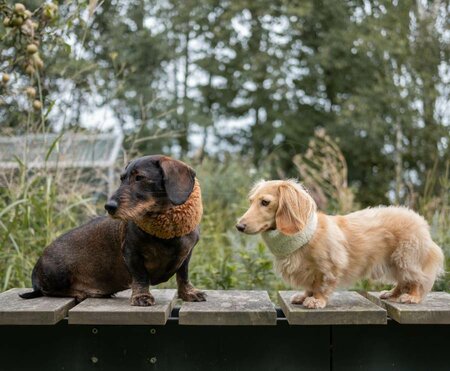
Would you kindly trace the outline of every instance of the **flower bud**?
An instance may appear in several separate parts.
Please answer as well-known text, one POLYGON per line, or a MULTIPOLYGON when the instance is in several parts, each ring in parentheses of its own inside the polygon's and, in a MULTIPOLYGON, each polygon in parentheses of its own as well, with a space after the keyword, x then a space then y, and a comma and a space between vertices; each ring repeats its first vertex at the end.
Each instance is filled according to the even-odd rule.
POLYGON ((16 3, 14 6, 14 12, 21 15, 25 15, 24 14, 26 10, 26 8, 23 4, 19 3, 16 3))
POLYGON ((27 47, 27 51, 29 54, 33 54, 37 52, 38 50, 38 49, 37 45, 33 44, 28 44, 27 47))
POLYGON ((30 86, 26 88, 26 92, 27 96, 31 99, 35 98, 36 94, 36 89, 33 87, 30 86))
POLYGON ((5 85, 6 84, 10 81, 10 77, 9 74, 5 73, 2 76, 2 81, 5 85))
POLYGON ((42 109, 42 105, 41 101, 37 100, 34 100, 33 104, 33 108, 36 110, 40 110, 42 109))

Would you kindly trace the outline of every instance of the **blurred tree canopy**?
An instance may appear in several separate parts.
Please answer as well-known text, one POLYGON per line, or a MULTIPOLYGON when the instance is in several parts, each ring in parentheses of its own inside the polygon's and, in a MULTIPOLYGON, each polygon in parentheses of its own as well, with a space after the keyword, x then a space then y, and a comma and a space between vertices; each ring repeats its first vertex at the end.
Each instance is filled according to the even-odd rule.
MULTIPOLYGON (((52 31, 42 38, 40 50, 46 67, 39 74, 42 81, 43 113, 49 128, 78 127, 82 113, 102 106, 111 110, 115 119, 126 133, 141 138, 167 132, 176 134, 163 136, 157 141, 141 141, 140 150, 148 153, 164 151, 182 156, 192 155, 194 151, 201 157, 224 150, 238 151, 258 166, 272 164, 273 176, 294 176, 298 174, 291 160, 295 154, 303 152, 316 129, 323 128, 339 144, 347 161, 349 182, 357 190, 357 198, 363 205, 387 202, 388 192, 394 192, 397 203, 404 200, 410 187, 420 190, 429 171, 434 167, 443 171, 449 158, 450 122, 449 94, 450 60, 448 17, 450 6, 448 1, 407 0, 376 1, 362 0, 239 0, 174 1, 170 0, 91 1, 58 1, 58 17, 41 27, 50 27, 52 31)), ((13 62, 20 41, 6 25, 0 26, 0 74, 13 75, 13 81, 0 86, 0 122, 20 133, 30 113, 29 107, 10 93, 13 82, 25 87, 33 77, 26 76, 13 62)), ((25 6, 33 12, 43 7, 42 2, 24 1, 25 6)), ((1 0, 0 17, 8 17, 6 7, 15 4, 1 0)))

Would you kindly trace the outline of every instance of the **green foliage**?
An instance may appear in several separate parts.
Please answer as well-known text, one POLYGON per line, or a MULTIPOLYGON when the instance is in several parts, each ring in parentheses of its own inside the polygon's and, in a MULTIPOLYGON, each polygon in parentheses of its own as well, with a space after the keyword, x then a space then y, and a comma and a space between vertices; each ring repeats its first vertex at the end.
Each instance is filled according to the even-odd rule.
POLYGON ((43 249, 60 234, 82 223, 95 213, 95 208, 92 204, 93 200, 88 196, 93 191, 85 185, 73 183, 60 173, 52 173, 48 171, 28 171, 23 167, 11 174, 4 174, 1 179, 0 196, 0 288, 4 290, 10 287, 31 286, 31 271, 43 249))
POLYGON ((446 259, 446 270, 441 280, 436 283, 435 289, 450 291, 450 196, 450 162, 447 162, 444 174, 437 173, 437 166, 428 172, 427 180, 423 196, 416 196, 417 200, 417 208, 420 214, 424 216, 429 221, 431 229, 431 233, 434 241, 443 249, 446 259), (435 192, 435 183, 440 183, 441 192, 437 194, 435 192))
MULTIPOLYGON (((75 4, 69 1, 59 10, 57 3, 29 0, 21 4, 0 0, 0 75, 11 75, 10 84, 0 84, 0 119, 3 124, 1 134, 21 134, 28 131, 39 132, 44 132, 48 130, 47 119, 55 104, 56 99, 60 97, 59 93, 66 88, 65 83, 75 84, 79 92, 83 90, 84 86, 76 84, 80 76, 80 71, 74 72, 74 63, 80 68, 86 68, 85 63, 74 61, 68 33, 72 32, 74 23, 85 8, 85 3, 75 4), (14 17, 22 19, 21 26, 11 21, 14 17), (26 10, 19 15, 15 9, 17 5, 26 10)), ((71 112, 65 112, 68 117, 78 114, 73 99, 70 103, 71 112)), ((57 109, 60 111, 67 107, 62 99, 58 99, 57 109)))

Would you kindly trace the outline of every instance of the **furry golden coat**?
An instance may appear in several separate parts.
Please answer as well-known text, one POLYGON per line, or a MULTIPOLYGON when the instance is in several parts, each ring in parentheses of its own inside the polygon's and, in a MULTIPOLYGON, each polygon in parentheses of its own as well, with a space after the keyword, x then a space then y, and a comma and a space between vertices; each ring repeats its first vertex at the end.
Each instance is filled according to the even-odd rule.
POLYGON ((285 281, 295 288, 305 288, 305 293, 294 295, 290 300, 295 304, 302 304, 308 308, 322 308, 326 306, 328 298, 336 288, 348 286, 364 277, 395 284, 393 290, 382 293, 382 298, 403 303, 419 303, 431 289, 436 279, 443 271, 444 256, 441 248, 432 241, 427 222, 419 215, 413 211, 404 207, 383 207, 369 208, 344 215, 331 216, 317 211, 315 202, 302 186, 292 179, 285 181, 261 181, 254 186, 249 195, 251 205, 247 212, 240 218, 236 227, 242 232, 249 234, 262 233, 263 238, 271 250, 275 252, 275 267, 285 281), (283 246, 277 246, 277 233, 279 238, 284 238, 283 246), (299 241, 297 248, 291 246, 299 241), (282 254, 285 247, 287 254, 282 254))

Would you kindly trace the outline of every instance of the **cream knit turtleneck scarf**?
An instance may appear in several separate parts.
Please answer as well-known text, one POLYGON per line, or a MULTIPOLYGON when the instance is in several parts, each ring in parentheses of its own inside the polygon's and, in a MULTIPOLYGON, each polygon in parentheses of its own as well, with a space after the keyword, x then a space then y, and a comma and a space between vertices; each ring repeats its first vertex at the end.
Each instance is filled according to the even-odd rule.
POLYGON ((318 219, 316 212, 313 212, 309 218, 308 222, 303 230, 293 235, 286 235, 277 230, 272 230, 263 232, 262 235, 263 240, 275 257, 280 258, 286 257, 309 242, 316 231, 318 219))

